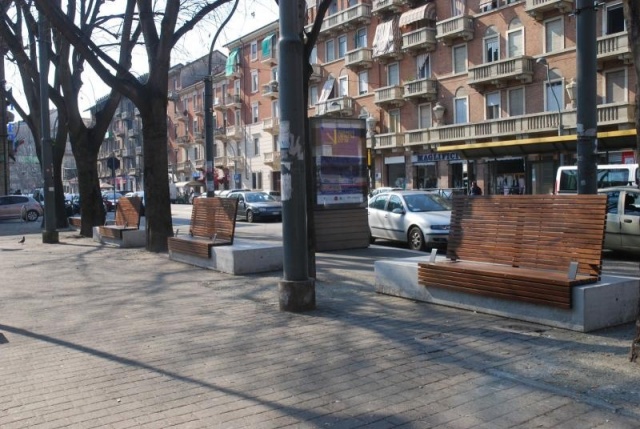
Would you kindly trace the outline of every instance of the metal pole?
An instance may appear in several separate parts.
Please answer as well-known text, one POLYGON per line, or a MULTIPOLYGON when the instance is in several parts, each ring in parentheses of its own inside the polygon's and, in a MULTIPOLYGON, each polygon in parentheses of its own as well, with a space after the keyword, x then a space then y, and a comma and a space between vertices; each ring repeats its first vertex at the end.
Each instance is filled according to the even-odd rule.
POLYGON ((43 243, 50 244, 59 242, 58 233, 56 229, 55 206, 55 191, 53 179, 53 153, 50 124, 48 78, 49 74, 48 42, 49 38, 49 26, 43 13, 39 13, 38 22, 38 29, 39 39, 38 41, 40 77, 39 75, 40 91, 40 104, 42 163, 42 167, 44 182, 44 187, 43 191, 44 199, 44 229, 42 235, 43 243))
MULTIPOLYGON (((212 79, 211 75, 209 75, 204 78, 204 108, 205 116, 204 120, 205 124, 205 142, 206 164, 206 179, 207 197, 215 197, 215 190, 213 173, 214 163, 215 143, 213 135, 213 126, 212 79)), ((209 69, 209 73, 211 73, 211 69, 209 69)))
POLYGON ((315 280, 308 277, 308 252, 306 211, 306 178, 304 152, 304 125, 306 110, 304 105, 303 82, 303 63, 304 47, 301 36, 304 25, 305 0, 281 0, 279 4, 280 36, 278 50, 279 80, 288 84, 279 86, 280 90, 281 123, 279 136, 281 156, 281 195, 283 207, 283 248, 284 252, 283 269, 283 279, 279 284, 279 310, 297 312, 315 309, 315 280))
POLYGON ((577 63, 577 145, 578 187, 578 194, 597 194, 597 189, 597 91, 596 75, 597 71, 596 46, 596 6, 593 0, 577 0, 576 4, 577 28, 576 49, 577 63))

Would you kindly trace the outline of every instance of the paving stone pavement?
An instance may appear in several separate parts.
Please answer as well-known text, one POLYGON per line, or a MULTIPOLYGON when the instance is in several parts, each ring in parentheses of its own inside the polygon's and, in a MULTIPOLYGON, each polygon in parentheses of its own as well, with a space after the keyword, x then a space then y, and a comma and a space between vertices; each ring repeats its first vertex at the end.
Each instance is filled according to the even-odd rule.
POLYGON ((300 315, 278 311, 277 284, 283 273, 235 276, 199 269, 168 260, 168 255, 102 246, 71 232, 61 232, 59 244, 42 244, 39 236, 30 235, 22 246, 15 235, 0 236, 0 428, 375 428, 640 428, 640 365, 628 363, 628 347, 633 334, 632 324, 587 334, 577 333, 378 294, 373 291, 374 275, 370 261, 375 249, 318 254, 317 310, 300 315))

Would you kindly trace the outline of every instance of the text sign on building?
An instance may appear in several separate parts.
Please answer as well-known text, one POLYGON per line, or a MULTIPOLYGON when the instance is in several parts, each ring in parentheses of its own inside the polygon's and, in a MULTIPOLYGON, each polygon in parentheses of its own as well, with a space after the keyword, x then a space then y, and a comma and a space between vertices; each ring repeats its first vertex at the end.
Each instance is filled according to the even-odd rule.
POLYGON ((444 153, 435 153, 421 154, 415 155, 415 159, 414 164, 418 164, 423 163, 441 161, 458 161, 462 159, 458 153, 452 152, 446 152, 444 153))
POLYGON ((316 208, 322 207, 352 205, 359 205, 366 201, 368 190, 366 146, 366 125, 363 119, 310 118, 310 136, 313 149, 313 159, 315 168, 316 208))

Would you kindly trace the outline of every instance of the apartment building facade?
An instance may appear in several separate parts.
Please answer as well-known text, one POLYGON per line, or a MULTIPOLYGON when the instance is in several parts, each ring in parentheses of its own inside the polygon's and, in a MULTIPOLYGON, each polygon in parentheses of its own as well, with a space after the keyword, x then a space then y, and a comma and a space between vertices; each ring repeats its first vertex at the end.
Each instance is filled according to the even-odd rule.
MULTIPOLYGON (((410 188, 464 188, 469 180, 476 178, 486 193, 552 193, 557 166, 576 164, 576 19, 573 0, 435 0, 430 1, 374 0, 335 0, 324 20, 312 58, 314 73, 309 91, 309 116, 366 117, 370 130, 367 145, 371 152, 371 168, 375 186, 396 186, 410 188)), ((597 24, 598 146, 600 163, 632 162, 635 134, 635 83, 621 1, 607 0, 597 7, 597 24)), ((314 0, 308 2, 308 25, 312 25, 317 8, 314 0)))

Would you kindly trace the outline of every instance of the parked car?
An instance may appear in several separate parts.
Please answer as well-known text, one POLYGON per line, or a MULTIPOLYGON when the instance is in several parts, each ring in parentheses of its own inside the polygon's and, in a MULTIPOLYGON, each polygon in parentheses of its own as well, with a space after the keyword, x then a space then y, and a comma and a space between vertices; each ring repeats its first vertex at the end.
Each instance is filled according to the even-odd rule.
POLYGON ((450 201, 436 194, 415 190, 417 191, 396 191, 379 193, 368 200, 368 215, 371 244, 378 238, 407 243, 412 250, 423 250, 434 247, 441 248, 446 247, 450 228, 451 210, 451 205, 450 201))
POLYGON ((133 192, 129 192, 124 195, 127 197, 137 196, 141 198, 141 216, 145 216, 145 195, 144 191, 135 191, 133 192))
POLYGON ((260 191, 233 191, 227 195, 227 198, 237 198, 238 202, 237 219, 244 219, 250 223, 260 219, 267 219, 282 220, 282 203, 276 200, 268 194, 260 191))
POLYGON ((397 191, 402 190, 402 188, 386 187, 381 187, 374 189, 370 190, 369 194, 369 198, 370 198, 381 193, 393 191, 397 191))
POLYGON ((251 191, 250 189, 242 188, 243 189, 237 188, 239 189, 234 189, 222 190, 219 192, 219 196, 222 197, 228 197, 230 193, 234 192, 243 191, 251 191))
POLYGON ((636 187, 626 187, 612 187, 599 190, 598 193, 607 195, 607 213, 604 248, 610 250, 630 252, 640 254, 640 188, 636 187))
POLYGON ((5 196, 0 196, 0 219, 21 219, 32 222, 37 220, 41 216, 43 215, 43 207, 34 198, 23 195, 7 195, 5 196))

